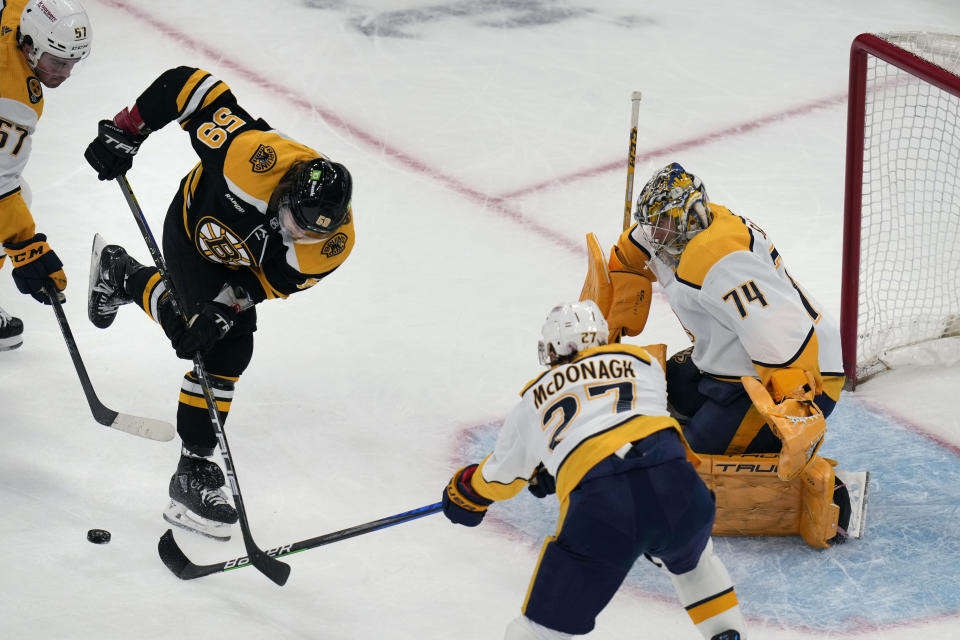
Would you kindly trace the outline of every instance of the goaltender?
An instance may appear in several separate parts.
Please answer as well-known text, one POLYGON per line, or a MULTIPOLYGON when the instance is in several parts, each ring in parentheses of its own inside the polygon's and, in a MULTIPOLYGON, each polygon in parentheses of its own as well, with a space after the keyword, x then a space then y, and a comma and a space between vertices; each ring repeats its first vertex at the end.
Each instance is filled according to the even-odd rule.
POLYGON ((832 412, 844 383, 838 326, 787 271, 784 260, 766 233, 750 220, 708 200, 703 181, 674 162, 654 174, 637 198, 633 225, 623 232, 605 261, 594 236, 589 234, 590 264, 581 299, 595 299, 609 321, 611 341, 639 334, 647 321, 653 282, 657 283, 694 345, 670 358, 667 366, 668 396, 673 414, 681 421, 687 442, 706 462, 697 469, 717 495, 718 511, 714 534, 771 535, 799 533, 809 545, 822 548, 843 537, 850 506, 843 484, 836 479, 832 462, 816 455, 826 431, 825 418, 832 412))

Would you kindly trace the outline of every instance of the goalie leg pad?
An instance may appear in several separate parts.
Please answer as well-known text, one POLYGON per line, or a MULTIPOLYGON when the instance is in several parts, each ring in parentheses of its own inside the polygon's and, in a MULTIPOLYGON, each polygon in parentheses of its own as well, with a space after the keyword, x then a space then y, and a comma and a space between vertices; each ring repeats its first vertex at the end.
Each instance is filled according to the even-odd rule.
POLYGON ((702 455, 698 473, 716 497, 717 511, 712 535, 727 536, 767 536, 800 535, 807 544, 814 548, 828 548, 838 534, 840 507, 834 503, 835 486, 833 464, 818 455, 800 476, 790 481, 782 481, 777 474, 778 454, 745 454, 737 456, 702 455))
POLYGON ((785 482, 777 477, 778 454, 745 454, 732 456, 700 454, 701 464, 697 472, 716 496, 716 516, 712 535, 728 536, 779 535, 798 535, 800 528, 800 510, 802 502, 802 488, 799 481, 785 482))
POLYGON ((826 548, 830 546, 829 541, 837 536, 840 511, 840 507, 833 502, 835 487, 835 476, 832 464, 818 455, 800 477, 803 483, 803 507, 800 520, 800 535, 812 548, 826 548))

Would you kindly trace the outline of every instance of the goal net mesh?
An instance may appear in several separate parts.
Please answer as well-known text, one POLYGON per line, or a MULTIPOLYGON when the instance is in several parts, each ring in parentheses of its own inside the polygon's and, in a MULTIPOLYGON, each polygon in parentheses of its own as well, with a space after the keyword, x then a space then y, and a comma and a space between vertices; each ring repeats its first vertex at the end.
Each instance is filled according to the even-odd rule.
MULTIPOLYGON (((960 99, 949 92, 871 54, 867 58, 864 122, 859 281, 857 308, 857 378, 861 380, 887 368, 903 349, 960 333, 960 139, 960 99)), ((924 33, 876 34, 882 39, 954 75, 960 75, 960 36, 924 33)), ((960 92, 960 77, 956 77, 957 87, 960 92)))

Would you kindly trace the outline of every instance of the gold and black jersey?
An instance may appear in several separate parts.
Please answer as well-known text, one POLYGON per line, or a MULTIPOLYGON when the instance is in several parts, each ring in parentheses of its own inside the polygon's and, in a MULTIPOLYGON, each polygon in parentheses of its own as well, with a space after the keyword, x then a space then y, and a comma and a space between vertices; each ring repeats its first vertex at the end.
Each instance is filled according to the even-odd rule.
POLYGON ((328 238, 308 244, 295 243, 282 232, 276 216, 267 213, 271 195, 286 172, 294 165, 324 155, 270 128, 266 121, 252 116, 238 104, 229 86, 205 71, 190 67, 180 67, 165 72, 137 98, 137 108, 147 128, 155 131, 175 120, 189 134, 192 147, 201 160, 181 182, 182 210, 182 229, 204 259, 234 269, 231 284, 246 286, 255 301, 286 296, 311 286, 342 264, 352 250, 354 238, 352 211, 346 223, 328 238))
MULTIPOLYGON (((17 43, 16 35, 21 15, 27 0, 9 0, 0 4, 0 242, 20 242, 32 237, 36 231, 34 221, 22 192, 21 177, 31 155, 33 137, 44 108, 44 99, 41 83, 29 66, 17 43)), ((1 255, 0 266, 4 263, 6 255, 1 255)))

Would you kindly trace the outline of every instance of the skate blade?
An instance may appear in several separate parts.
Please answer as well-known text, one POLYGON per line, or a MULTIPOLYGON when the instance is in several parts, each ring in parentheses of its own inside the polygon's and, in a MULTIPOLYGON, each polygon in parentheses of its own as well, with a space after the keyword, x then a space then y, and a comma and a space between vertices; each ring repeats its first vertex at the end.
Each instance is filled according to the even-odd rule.
POLYGON ((849 494, 851 509, 851 514, 847 529, 847 538, 862 539, 865 529, 867 499, 869 487, 869 472, 851 472, 840 470, 835 470, 835 474, 846 486, 849 494))
POLYGON ((231 539, 230 529, 232 525, 217 522, 202 518, 183 506, 172 501, 163 514, 164 520, 170 524, 199 535, 215 540, 225 542, 231 539))
POLYGON ((100 259, 103 249, 106 245, 105 241, 99 233, 95 233, 92 244, 90 266, 88 281, 88 300, 93 290, 98 278, 100 259))
POLYGON ((88 280, 87 313, 89 321, 99 328, 106 328, 112 323, 113 319, 111 317, 109 322, 104 322, 97 312, 92 304, 93 296, 95 292, 96 284, 99 278, 101 256, 106 243, 102 236, 97 232, 93 239, 88 280))
POLYGON ((0 351, 7 351, 16 349, 22 346, 23 342, 22 337, 6 339, 0 339, 0 351))

